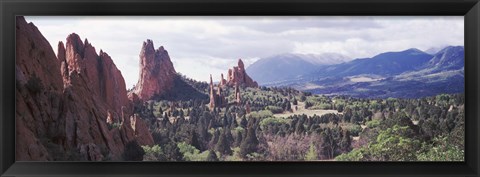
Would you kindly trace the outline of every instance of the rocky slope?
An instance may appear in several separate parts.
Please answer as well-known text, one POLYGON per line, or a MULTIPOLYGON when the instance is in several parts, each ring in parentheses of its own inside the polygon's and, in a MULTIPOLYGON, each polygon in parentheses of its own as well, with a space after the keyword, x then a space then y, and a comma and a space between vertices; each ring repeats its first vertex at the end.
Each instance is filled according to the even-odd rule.
POLYGON ((97 54, 95 49, 86 39, 83 43, 78 35, 72 34, 68 36, 65 45, 61 41, 58 46, 58 58, 54 53, 48 42, 32 23, 27 23, 23 17, 17 17, 16 34, 16 135, 17 142, 16 159, 20 161, 33 160, 86 160, 90 161, 109 160, 121 160, 125 153, 125 148, 128 143, 136 143, 142 145, 153 145, 153 139, 142 119, 137 116, 133 115, 133 103, 128 100, 124 79, 108 54, 102 51, 97 54))
POLYGON ((148 40, 144 42, 140 53, 140 62, 139 79, 137 83, 133 89, 129 94, 129 98, 133 100, 135 94, 141 100, 149 100, 155 97, 160 96, 165 93, 172 89, 176 73, 167 51, 162 46, 155 50, 154 45, 152 40, 148 40))

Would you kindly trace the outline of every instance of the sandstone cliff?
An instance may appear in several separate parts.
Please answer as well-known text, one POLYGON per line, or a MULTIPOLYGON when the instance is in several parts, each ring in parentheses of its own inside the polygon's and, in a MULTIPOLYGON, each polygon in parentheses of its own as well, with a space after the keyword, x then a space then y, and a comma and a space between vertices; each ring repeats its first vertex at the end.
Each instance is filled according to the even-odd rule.
POLYGON ((155 50, 152 40, 148 40, 144 42, 140 53, 140 62, 139 79, 133 90, 129 93, 129 97, 132 101, 135 93, 140 100, 145 101, 161 95, 169 91, 173 86, 176 73, 167 51, 162 46, 155 50))
POLYGON ((32 23, 27 24, 23 17, 17 17, 16 32, 16 78, 17 82, 16 93, 16 133, 17 145, 16 156, 17 160, 87 160, 91 161, 106 160, 121 160, 127 143, 136 142, 142 145, 153 145, 153 139, 143 120, 133 114, 133 103, 128 100, 124 79, 108 54, 102 51, 97 54, 95 49, 86 39, 83 43, 78 35, 72 34, 68 36, 65 45, 61 41, 58 45, 58 56, 56 56, 48 42, 32 23), (108 124, 106 118, 110 119, 108 124))

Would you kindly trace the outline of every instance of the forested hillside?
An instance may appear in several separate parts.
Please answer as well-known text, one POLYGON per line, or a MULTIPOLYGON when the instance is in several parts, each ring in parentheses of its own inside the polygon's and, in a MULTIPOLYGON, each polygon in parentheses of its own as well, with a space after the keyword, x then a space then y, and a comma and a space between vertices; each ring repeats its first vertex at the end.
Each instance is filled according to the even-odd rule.
MULTIPOLYGON (((149 101, 138 110, 146 117, 156 145, 138 147, 138 156, 144 160, 163 161, 239 161, 252 160, 271 161, 286 160, 290 161, 317 160, 331 160, 394 161, 441 160, 450 161, 462 161, 464 154, 464 94, 446 94, 418 99, 361 99, 344 96, 329 97, 314 95, 287 88, 241 88, 243 104, 235 104, 222 108, 209 109, 205 100, 172 101, 149 101)), ((227 89, 228 100, 234 100, 232 89, 227 89)))

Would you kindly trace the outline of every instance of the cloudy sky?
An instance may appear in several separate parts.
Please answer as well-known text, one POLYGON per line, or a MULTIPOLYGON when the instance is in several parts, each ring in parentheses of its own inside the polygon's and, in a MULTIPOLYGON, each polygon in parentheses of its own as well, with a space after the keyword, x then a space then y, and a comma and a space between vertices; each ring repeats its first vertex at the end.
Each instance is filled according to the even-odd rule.
POLYGON ((87 38, 90 43, 95 47, 98 53, 101 49, 110 55, 126 80, 127 88, 131 87, 137 82, 139 69, 139 55, 142 44, 147 39, 152 39, 156 48, 163 45, 168 51, 176 71, 198 80, 207 81, 210 73, 217 77, 222 73, 226 73, 227 69, 235 65, 238 58, 242 58, 247 67, 260 58, 285 53, 316 54, 329 53, 338 53, 353 58, 371 57, 377 54, 388 51, 399 51, 411 48, 416 48, 423 50, 451 45, 464 45, 464 16, 435 17, 365 17, 337 17, 327 16, 289 17, 285 16, 279 17, 189 17, 185 16, 179 17, 170 16, 156 17, 114 17, 70 16, 66 17, 50 16, 27 16, 26 20, 35 24, 55 49, 59 41, 64 41, 69 34, 75 32, 83 39, 87 38))

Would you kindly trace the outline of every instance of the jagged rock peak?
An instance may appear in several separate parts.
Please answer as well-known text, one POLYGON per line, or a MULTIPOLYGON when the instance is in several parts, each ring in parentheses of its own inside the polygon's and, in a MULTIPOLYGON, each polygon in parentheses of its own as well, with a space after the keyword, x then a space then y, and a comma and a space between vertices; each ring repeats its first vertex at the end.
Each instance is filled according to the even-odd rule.
POLYGON ((228 70, 227 83, 225 84, 232 87, 235 86, 237 84, 241 86, 250 87, 258 87, 258 83, 251 78, 251 77, 247 75, 246 70, 245 70, 243 61, 240 59, 238 59, 238 61, 237 66, 234 67, 228 70))
POLYGON ((83 54, 85 46, 81 39, 79 35, 75 33, 70 33, 72 34, 69 34, 66 40, 66 45, 68 49, 68 46, 72 46, 75 51, 80 54, 83 54))
POLYGON ((65 53, 66 51, 64 43, 61 41, 59 41, 58 46, 57 58, 60 62, 64 62, 66 60, 65 57, 65 53))
POLYGON ((142 47, 141 52, 142 52, 141 54, 149 53, 153 53, 154 51, 154 45, 152 40, 148 39, 146 40, 148 41, 144 41, 142 47))
POLYGON ((139 55, 140 61, 139 79, 132 92, 136 94, 140 100, 144 100, 145 101, 151 99, 156 96, 160 96, 170 90, 173 86, 173 82, 176 72, 171 61, 167 51, 163 46, 159 47, 156 51, 154 48, 153 40, 147 39, 143 44, 139 55))
POLYGON ((244 64, 242 60, 240 59, 238 59, 238 67, 244 69, 244 64))

